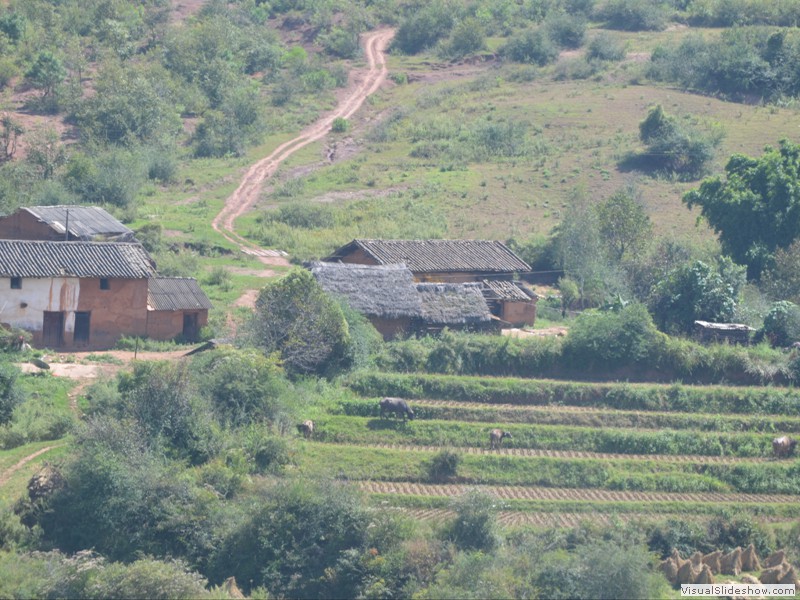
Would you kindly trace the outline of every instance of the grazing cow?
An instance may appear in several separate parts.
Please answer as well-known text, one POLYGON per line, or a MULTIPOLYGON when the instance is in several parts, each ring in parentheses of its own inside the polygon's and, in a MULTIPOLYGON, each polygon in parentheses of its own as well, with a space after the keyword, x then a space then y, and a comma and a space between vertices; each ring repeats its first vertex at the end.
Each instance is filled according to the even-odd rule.
POLYGON ((501 445, 504 438, 513 439, 512 435, 510 432, 499 429, 494 429, 489 432, 490 442, 490 449, 499 449, 501 445))
POLYGON ((407 415, 410 421, 416 417, 413 411, 405 400, 400 398, 393 398, 388 397, 381 399, 379 404, 380 408, 380 417, 382 420, 387 413, 392 413, 396 416, 402 416, 404 421, 405 421, 407 415))
POLYGON ((312 420, 307 420, 302 423, 296 426, 299 433, 303 435, 307 439, 311 437, 313 433, 314 429, 314 424, 312 420))
POLYGON ((797 445, 798 441, 788 436, 780 436, 782 437, 775 438, 772 443, 773 447, 773 452, 776 458, 788 458, 793 454, 797 445))

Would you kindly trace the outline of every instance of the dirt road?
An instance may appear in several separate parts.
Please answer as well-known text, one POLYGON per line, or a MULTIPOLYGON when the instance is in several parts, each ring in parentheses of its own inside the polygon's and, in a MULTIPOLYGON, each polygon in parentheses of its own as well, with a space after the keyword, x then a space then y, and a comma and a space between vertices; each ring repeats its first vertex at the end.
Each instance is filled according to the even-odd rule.
POLYGON ((363 44, 368 66, 367 72, 355 72, 350 75, 352 83, 347 93, 339 103, 336 109, 306 129, 298 136, 282 144, 266 157, 260 160, 249 168, 234 193, 227 199, 224 207, 212 222, 212 227, 230 241, 238 245, 243 252, 260 258, 274 258, 283 255, 280 251, 262 249, 234 232, 234 223, 237 218, 252 208, 258 200, 261 189, 265 180, 274 174, 279 165, 298 150, 326 136, 335 118, 349 118, 359 109, 368 96, 375 92, 386 79, 387 71, 384 52, 394 33, 392 29, 383 29, 364 34, 363 44))

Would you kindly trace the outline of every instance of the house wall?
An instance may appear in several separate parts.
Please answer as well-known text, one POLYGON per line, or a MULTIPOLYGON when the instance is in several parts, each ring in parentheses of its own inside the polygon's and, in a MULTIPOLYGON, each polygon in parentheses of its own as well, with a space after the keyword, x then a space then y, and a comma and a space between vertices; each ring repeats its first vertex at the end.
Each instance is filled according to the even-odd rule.
POLYGON ((74 348, 75 311, 91 312, 89 342, 79 347, 89 349, 111 348, 121 335, 146 335, 147 279, 110 279, 108 290, 101 290, 99 278, 60 277, 56 278, 22 278, 22 289, 10 289, 10 278, 0 278, 0 322, 31 332, 33 336, 33 345, 41 347, 44 311, 64 312, 63 348, 74 348))
POLYGON ((0 239, 23 240, 35 240, 64 241, 64 235, 55 231, 46 224, 41 222, 27 211, 19 211, 0 219, 0 239))
POLYGON ((506 301, 501 303, 501 311, 500 318, 512 324, 513 326, 518 327, 525 325, 533 325, 536 317, 536 303, 532 302, 518 302, 506 301))
POLYGON ((152 339, 161 340, 171 340, 183 334, 184 314, 193 313, 198 313, 198 328, 204 327, 208 322, 208 310, 190 309, 192 310, 179 310, 171 311, 165 310, 161 311, 153 310, 148 311, 147 324, 147 337, 152 339))

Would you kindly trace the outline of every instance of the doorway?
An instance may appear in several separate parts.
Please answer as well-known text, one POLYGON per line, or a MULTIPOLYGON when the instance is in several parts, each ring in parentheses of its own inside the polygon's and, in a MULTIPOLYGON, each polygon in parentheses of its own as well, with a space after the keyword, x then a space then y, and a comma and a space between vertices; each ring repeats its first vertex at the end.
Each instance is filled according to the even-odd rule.
POLYGON ((77 311, 75 314, 75 325, 73 341, 75 345, 82 346, 88 345, 90 340, 90 317, 91 313, 88 311, 77 311))
POLYGON ((64 312, 57 312, 45 311, 43 318, 43 346, 50 348, 55 348, 63 346, 64 319, 64 312))
POLYGON ((184 313, 183 318, 183 327, 182 336, 185 341, 196 341, 199 335, 198 318, 198 313, 184 313))

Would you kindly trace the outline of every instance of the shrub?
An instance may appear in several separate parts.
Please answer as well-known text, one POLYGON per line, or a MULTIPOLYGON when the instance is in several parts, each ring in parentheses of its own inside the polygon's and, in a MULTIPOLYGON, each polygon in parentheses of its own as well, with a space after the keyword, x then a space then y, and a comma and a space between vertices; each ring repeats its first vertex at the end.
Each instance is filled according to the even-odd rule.
POLYGON ((435 45, 440 40, 447 36, 454 25, 455 19, 451 6, 442 2, 432 2, 421 10, 415 10, 400 23, 391 46, 406 54, 416 54, 435 45))
POLYGON ((455 477, 462 458, 459 453, 445 449, 435 454, 426 465, 427 476, 430 481, 437 482, 443 482, 455 477))
POLYGON ((501 49, 501 54, 513 62, 533 64, 543 66, 554 61, 558 55, 558 50, 547 35, 540 28, 528 29, 513 36, 501 49))
POLYGON ((625 45, 615 36, 609 32, 600 31, 593 36, 587 45, 586 54, 587 59, 591 59, 611 61, 618 61, 625 58, 625 45))
POLYGON ((586 22, 584 18, 563 13, 550 16, 544 21, 544 27, 550 40, 559 47, 571 49, 579 48, 583 44, 586 27, 586 22))
POLYGON ((337 117, 332 121, 331 131, 335 133, 342 133, 346 132, 349 128, 349 123, 347 119, 341 117, 337 117))
POLYGON ((774 303, 765 317, 763 327, 760 333, 764 335, 770 342, 774 346, 778 346, 785 347, 790 345, 795 341, 800 340, 800 307, 793 303, 788 301, 780 301, 774 303))
POLYGON ((0 363, 0 426, 10 421, 15 407, 23 401, 24 397, 16 381, 21 371, 12 365, 5 363, 0 363))
POLYGON ((610 28, 631 31, 659 31, 666 27, 666 14, 664 3, 660 0, 608 0, 598 11, 599 16, 606 21, 606 26, 610 28))
POLYGON ((455 519, 445 530, 446 537, 451 540, 460 548, 466 550, 473 550, 492 551, 498 544, 496 528, 495 508, 496 498, 481 492, 473 491, 456 498, 451 504, 456 513, 455 519))
POLYGON ((483 28, 480 22, 477 19, 471 18, 460 20, 453 30, 451 35, 446 41, 442 42, 440 50, 443 55, 450 58, 460 58, 477 52, 485 48, 485 42, 483 28))

